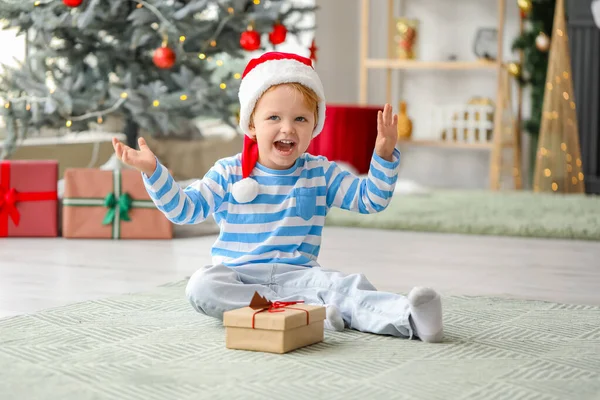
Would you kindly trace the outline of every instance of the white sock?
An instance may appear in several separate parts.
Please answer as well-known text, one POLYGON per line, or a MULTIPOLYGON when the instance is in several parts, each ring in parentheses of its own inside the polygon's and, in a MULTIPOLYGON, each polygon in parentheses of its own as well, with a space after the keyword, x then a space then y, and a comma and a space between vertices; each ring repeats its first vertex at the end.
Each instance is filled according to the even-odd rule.
POLYGON ((345 327, 345 324, 339 310, 336 306, 332 305, 326 305, 326 320, 324 321, 324 325, 325 329, 336 331, 343 331, 345 327))
POLYGON ((416 336, 425 342, 434 343, 443 341, 443 324, 441 299, 438 293, 434 289, 419 287, 414 287, 408 295, 408 299, 411 312, 411 318, 413 323, 416 336))

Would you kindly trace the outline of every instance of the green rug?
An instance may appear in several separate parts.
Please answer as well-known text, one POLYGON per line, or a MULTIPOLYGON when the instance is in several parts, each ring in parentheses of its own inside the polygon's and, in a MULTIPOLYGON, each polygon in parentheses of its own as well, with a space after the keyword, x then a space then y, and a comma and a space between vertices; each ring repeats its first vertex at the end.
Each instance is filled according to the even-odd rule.
POLYGON ((29 315, 0 320, 0 399, 7 400, 59 399, 63 400, 110 399, 120 400, 139 399, 327 399, 599 399, 600 393, 600 307, 573 306, 541 302, 473 297, 452 297, 444 299, 447 338, 444 344, 431 344, 346 330, 340 333, 327 332, 325 342, 282 355, 230 350, 224 347, 224 330, 219 321, 194 313, 183 296, 183 282, 157 288, 150 292, 76 304, 29 315))
POLYGON ((526 191, 516 192, 474 191, 436 191, 428 195, 396 195, 386 210, 380 213, 371 215, 363 215, 338 209, 331 209, 326 221, 326 225, 431 232, 548 238, 600 240, 600 196, 538 194, 526 191))

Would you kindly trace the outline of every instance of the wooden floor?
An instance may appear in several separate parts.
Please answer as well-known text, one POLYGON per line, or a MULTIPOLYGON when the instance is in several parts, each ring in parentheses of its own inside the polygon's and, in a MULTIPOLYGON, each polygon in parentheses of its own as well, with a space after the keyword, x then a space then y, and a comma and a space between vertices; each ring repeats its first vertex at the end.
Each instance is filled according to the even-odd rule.
MULTIPOLYGON (((337 269, 347 273, 364 273, 380 290, 405 291, 416 285, 432 286, 445 295, 461 294, 505 296, 581 304, 600 305, 600 243, 590 242, 452 235, 338 228, 327 227, 319 260, 324 267, 337 269)), ((0 317, 32 312, 46 308, 119 294, 147 290, 167 282, 183 279, 203 265, 210 263, 209 250, 216 236, 178 239, 170 241, 104 241, 53 239, 0 239, 0 317)))

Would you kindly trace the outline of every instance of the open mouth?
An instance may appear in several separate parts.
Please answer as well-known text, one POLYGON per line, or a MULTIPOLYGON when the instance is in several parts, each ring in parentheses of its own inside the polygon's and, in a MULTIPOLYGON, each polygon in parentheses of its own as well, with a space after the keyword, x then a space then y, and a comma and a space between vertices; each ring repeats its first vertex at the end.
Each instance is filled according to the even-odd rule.
POLYGON ((274 146, 277 151, 281 154, 284 155, 291 155, 296 145, 295 141, 289 140, 279 140, 274 142, 274 146))

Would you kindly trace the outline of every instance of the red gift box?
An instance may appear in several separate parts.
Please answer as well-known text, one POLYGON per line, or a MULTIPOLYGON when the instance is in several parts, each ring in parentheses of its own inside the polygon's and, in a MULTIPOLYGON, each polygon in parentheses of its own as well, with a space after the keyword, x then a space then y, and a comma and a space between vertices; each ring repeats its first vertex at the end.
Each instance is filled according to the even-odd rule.
POLYGON ((22 161, 0 161, 0 237, 58 237, 58 215, 57 196, 58 162, 50 160, 24 160, 22 161))
POLYGON ((375 145, 377 134, 377 114, 379 110, 383 110, 383 106, 368 106, 333 104, 327 104, 325 124, 320 135, 313 139, 307 150, 308 154, 324 156, 330 161, 342 161, 354 166, 360 175, 368 173, 375 145))

